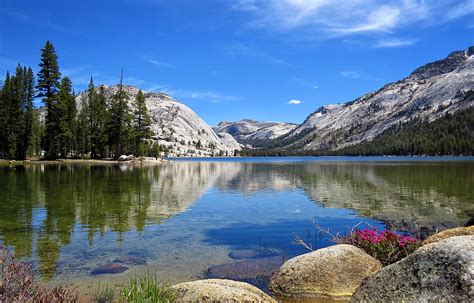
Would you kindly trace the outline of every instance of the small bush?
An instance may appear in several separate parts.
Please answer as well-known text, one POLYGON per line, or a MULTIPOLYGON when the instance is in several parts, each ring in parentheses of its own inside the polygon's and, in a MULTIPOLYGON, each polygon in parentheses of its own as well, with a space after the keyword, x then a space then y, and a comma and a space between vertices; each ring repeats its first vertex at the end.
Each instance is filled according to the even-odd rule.
POLYGON ((390 231, 386 230, 379 232, 374 228, 365 228, 367 229, 357 230, 343 237, 338 237, 334 240, 340 244, 350 244, 359 247, 373 257, 380 261, 385 266, 401 260, 412 253, 421 245, 421 241, 412 237, 400 235, 390 231))
POLYGON ((0 249, 0 267, 1 271, 0 284, 0 302, 49 302, 53 303, 60 302, 76 302, 78 298, 77 291, 58 286, 51 289, 42 286, 34 282, 34 278, 29 264, 18 262, 11 253, 4 249, 0 249))
POLYGON ((157 281, 156 277, 148 275, 139 276, 132 279, 121 289, 120 294, 123 300, 127 302, 138 302, 161 303, 170 303, 175 301, 176 295, 175 291, 168 285, 157 281))

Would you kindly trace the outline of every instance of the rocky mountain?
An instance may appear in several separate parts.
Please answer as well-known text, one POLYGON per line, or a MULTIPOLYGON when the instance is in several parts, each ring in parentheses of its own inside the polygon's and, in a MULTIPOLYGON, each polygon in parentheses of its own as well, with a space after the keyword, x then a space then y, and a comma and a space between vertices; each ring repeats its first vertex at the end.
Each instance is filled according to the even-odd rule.
POLYGON ((402 80, 388 84, 378 90, 362 96, 348 103, 327 105, 320 108, 307 117, 303 123, 285 135, 273 141, 273 148, 284 149, 289 148, 307 150, 335 150, 359 143, 371 141, 381 135, 387 130, 396 126, 403 125, 414 120, 433 121, 445 116, 474 106, 474 45, 466 50, 453 52, 446 58, 426 65, 417 69, 407 77, 402 80))
MULTIPOLYGON (((241 146, 233 137, 228 134, 216 134, 212 128, 187 106, 164 93, 144 92, 146 103, 152 122, 151 129, 153 134, 152 139, 159 144, 169 150, 168 155, 172 157, 179 156, 185 156, 190 157, 203 156, 222 155, 233 156, 235 150, 240 150, 241 146)), ((139 89, 132 86, 124 85, 123 88, 129 96, 129 105, 133 110, 135 99, 139 89)), ((119 90, 119 85, 111 86, 104 86, 107 97, 111 96, 119 90)), ((77 97, 77 103, 81 105, 81 98, 87 96, 83 93, 77 97)))
POLYGON ((226 133, 231 135, 239 142, 243 144, 258 145, 266 143, 270 140, 284 135, 296 128, 296 124, 280 122, 275 122, 259 121, 247 119, 236 122, 228 122, 224 121, 219 123, 214 129, 217 133, 226 133))

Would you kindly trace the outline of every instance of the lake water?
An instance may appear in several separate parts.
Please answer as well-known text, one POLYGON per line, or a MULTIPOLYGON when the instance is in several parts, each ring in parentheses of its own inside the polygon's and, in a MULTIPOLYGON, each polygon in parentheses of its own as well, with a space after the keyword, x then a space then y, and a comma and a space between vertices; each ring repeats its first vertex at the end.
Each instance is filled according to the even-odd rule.
MULTIPOLYGON (((321 157, 309 158, 189 159, 143 167, 125 164, 32 164, 24 166, 0 166, 0 244, 9 248, 25 261, 30 262, 43 281, 49 283, 75 283, 84 292, 91 292, 98 280, 110 283, 121 283, 137 273, 155 273, 159 279, 174 283, 226 273, 226 267, 208 271, 215 266, 243 261, 230 258, 228 253, 243 250, 253 250, 262 255, 271 255, 266 261, 282 260, 307 252, 306 248, 293 244, 296 235, 316 248, 331 245, 330 236, 315 228, 315 224, 334 233, 343 233, 361 221, 373 226, 422 235, 440 229, 464 224, 474 213, 474 158, 455 158, 321 157), (122 273, 97 275, 99 266, 111 262, 130 268, 122 273)), ((248 279, 245 274, 236 278, 248 279)))

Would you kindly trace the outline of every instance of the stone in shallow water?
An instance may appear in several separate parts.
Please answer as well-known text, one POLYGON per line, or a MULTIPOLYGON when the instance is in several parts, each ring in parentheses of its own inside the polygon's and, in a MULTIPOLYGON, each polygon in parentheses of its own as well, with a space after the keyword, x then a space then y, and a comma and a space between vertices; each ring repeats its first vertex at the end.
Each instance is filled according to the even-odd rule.
POLYGON ((233 259, 251 259, 269 257, 277 256, 279 255, 279 251, 274 249, 263 249, 259 251, 257 250, 253 250, 246 249, 242 250, 236 250, 232 251, 229 253, 229 257, 233 259))
POLYGON ((91 272, 92 275, 111 274, 118 274, 130 269, 127 267, 116 263, 110 262, 100 265, 91 272))
POLYGON ((237 280, 245 280, 254 279, 260 277, 266 277, 270 276, 273 272, 277 271, 284 261, 282 257, 274 257, 270 258, 267 258, 248 260, 214 266, 210 267, 205 275, 210 278, 228 279, 237 280))
POLYGON ((113 260, 113 263, 120 263, 128 265, 146 265, 147 263, 146 259, 140 257, 134 256, 127 256, 113 260))

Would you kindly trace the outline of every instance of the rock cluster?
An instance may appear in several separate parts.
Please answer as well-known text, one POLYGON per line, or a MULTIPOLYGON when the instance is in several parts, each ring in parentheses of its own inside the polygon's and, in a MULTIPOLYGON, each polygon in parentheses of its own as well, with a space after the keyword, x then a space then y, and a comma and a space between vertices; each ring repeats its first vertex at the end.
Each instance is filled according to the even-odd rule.
POLYGON ((467 302, 474 302, 474 236, 456 236, 423 246, 410 256, 384 268, 366 280, 356 292, 352 298, 351 302, 467 302))

